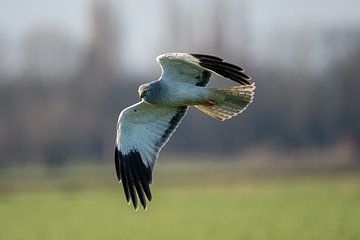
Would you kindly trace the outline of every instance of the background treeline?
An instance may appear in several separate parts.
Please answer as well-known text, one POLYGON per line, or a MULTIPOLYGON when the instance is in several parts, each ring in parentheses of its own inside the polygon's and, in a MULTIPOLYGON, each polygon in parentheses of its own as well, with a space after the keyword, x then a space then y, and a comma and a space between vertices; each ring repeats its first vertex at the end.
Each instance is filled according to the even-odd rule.
MULTIPOLYGON (((132 69, 122 69, 121 64, 113 59, 118 54, 114 49, 127 47, 121 45, 114 35, 116 28, 109 5, 96 3, 93 7, 91 20, 93 29, 90 44, 83 48, 81 54, 75 54, 77 50, 69 48, 66 41, 58 41, 63 37, 47 34, 52 31, 33 32, 29 38, 25 49, 27 61, 26 66, 20 74, 10 76, 0 69, 0 164, 40 162, 50 164, 58 164, 79 159, 91 159, 95 161, 107 161, 112 158, 116 122, 119 112, 124 108, 138 101, 137 88, 139 84, 154 80, 159 72, 155 60, 152 66, 154 73, 138 72, 139 66, 134 65, 132 69)), ((279 65, 260 64, 244 54, 234 54, 219 33, 214 35, 215 42, 212 48, 198 48, 209 54, 215 54, 225 57, 229 56, 231 62, 244 66, 257 85, 255 101, 240 117, 224 122, 218 122, 194 110, 190 111, 166 149, 173 152, 231 154, 266 145, 279 149, 296 149, 310 147, 328 147, 344 142, 353 146, 359 154, 360 142, 360 44, 355 44, 343 56, 332 58, 321 71, 310 71, 307 64, 301 63, 290 68, 279 65)), ((360 36, 356 42, 353 36, 359 36, 360 29, 355 29, 348 36, 350 41, 360 43, 360 36)), ((227 23, 223 18, 215 19, 218 29, 224 29, 227 23)), ((171 42, 176 42, 181 33, 173 31, 171 42)), ((172 14, 169 22, 176 25, 178 19, 172 14)), ((323 46, 325 51, 333 51, 333 45, 323 46)), ((294 43, 293 48, 300 52, 303 47, 294 43)), ((282 52, 274 52, 275 59, 282 52)), ((219 83, 228 84, 225 80, 219 83)))

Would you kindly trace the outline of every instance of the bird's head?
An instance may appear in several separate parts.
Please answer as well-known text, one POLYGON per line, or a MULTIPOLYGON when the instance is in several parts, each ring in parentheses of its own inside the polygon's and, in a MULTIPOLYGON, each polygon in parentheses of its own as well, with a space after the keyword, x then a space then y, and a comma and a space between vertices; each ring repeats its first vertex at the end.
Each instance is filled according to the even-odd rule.
POLYGON ((150 92, 149 88, 149 84, 144 84, 140 86, 138 90, 138 92, 140 100, 141 100, 146 97, 149 93, 150 92))
POLYGON ((138 91, 140 100, 143 100, 149 103, 157 103, 159 100, 158 91, 160 87, 157 83, 147 83, 149 84, 144 84, 139 87, 138 91))

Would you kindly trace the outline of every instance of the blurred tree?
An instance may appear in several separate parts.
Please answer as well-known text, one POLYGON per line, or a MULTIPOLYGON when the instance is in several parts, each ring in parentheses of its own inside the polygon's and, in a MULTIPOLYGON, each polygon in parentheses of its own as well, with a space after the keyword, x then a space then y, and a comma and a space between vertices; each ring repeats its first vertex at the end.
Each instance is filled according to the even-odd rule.
POLYGON ((356 46, 347 58, 346 58, 340 63, 336 65, 336 70, 334 73, 339 83, 339 89, 341 94, 339 100, 341 105, 340 112, 338 119, 339 124, 342 137, 346 137, 351 139, 354 145, 357 152, 357 160, 360 165, 360 109, 359 105, 360 101, 360 96, 359 92, 360 88, 360 83, 359 79, 360 73, 360 39, 359 37, 357 48, 356 46))
POLYGON ((116 65, 116 58, 115 54, 118 53, 117 28, 111 5, 109 1, 102 1, 94 0, 91 17, 91 24, 92 28, 91 35, 91 41, 82 71, 72 85, 69 93, 74 105, 72 109, 72 114, 77 120, 82 122, 81 127, 76 124, 73 125, 73 133, 77 138, 77 142, 82 143, 83 147, 82 151, 87 151, 89 155, 93 155, 100 160, 102 155, 109 152, 106 147, 112 145, 113 141, 109 134, 113 132, 115 127, 114 114, 108 114, 114 111, 113 104, 109 101, 113 100, 112 95, 117 93, 118 88, 114 88, 115 80, 117 76, 115 73, 120 73, 119 68, 121 66, 116 65))
MULTIPOLYGON (((0 37, 0 76, 1 76, 5 77, 6 59, 7 55, 6 50, 7 49, 6 45, 6 40, 1 34, 0 37)), ((0 80, 1 82, 1 78, 0 80)))
POLYGON ((46 27, 39 27, 32 30, 25 39, 23 49, 23 56, 25 68, 25 75, 29 75, 36 79, 48 81, 55 80, 59 80, 61 81, 68 80, 78 72, 83 59, 81 48, 75 44, 65 32, 60 31, 55 27, 50 26, 46 27))
MULTIPOLYGON (((98 74, 109 75, 113 74, 115 68, 117 68, 115 60, 118 46, 117 28, 113 14, 111 5, 109 1, 107 0, 104 1, 94 0, 93 5, 91 17, 91 26, 92 26, 90 47, 88 55, 87 65, 91 71, 98 74)), ((96 82, 100 78, 94 78, 96 82)))
MULTIPOLYGON (((23 74, 13 81, 0 81, 0 164, 16 161, 23 163, 37 161, 60 164, 69 159, 80 158, 104 159, 108 161, 112 158, 116 121, 120 111, 138 100, 136 93, 138 81, 135 77, 123 75, 116 61, 119 41, 117 32, 121 23, 115 22, 110 1, 93 1, 90 21, 91 29, 91 40, 84 53, 78 55, 78 51, 82 52, 69 36, 60 31, 48 28, 37 28, 25 37, 24 52, 26 66, 23 74)), ((272 50, 269 54, 272 60, 265 65, 250 61, 245 63, 246 70, 253 78, 257 86, 255 101, 245 112, 238 117, 224 123, 214 120, 195 110, 191 110, 166 148, 172 151, 186 152, 235 153, 264 142, 289 148, 335 144, 343 138, 349 139, 359 149, 359 124, 360 118, 358 109, 359 97, 359 45, 352 45, 338 58, 329 58, 334 63, 315 75, 308 71, 313 52, 312 37, 298 35, 300 40, 290 39, 278 32, 274 32, 274 42, 268 42, 272 50), (290 67, 276 63, 283 54, 290 67), (287 42, 288 47, 282 47, 282 42, 287 42)), ((217 53, 233 62, 241 64, 246 60, 242 48, 248 48, 249 41, 245 39, 248 34, 246 8, 246 1, 228 1, 222 2, 212 1, 208 2, 202 1, 197 5, 186 8, 178 1, 166 1, 167 18, 164 22, 169 28, 169 39, 172 51, 190 48, 209 53, 217 53), (214 14, 207 14, 209 9, 214 14)), ((332 52, 335 44, 343 45, 344 33, 340 39, 332 38, 335 43, 323 44, 322 52, 332 52)), ((351 34, 344 38, 351 42, 360 42, 356 30, 352 29, 351 34)), ((0 70, 0 79, 5 78, 0 70)), ((220 84, 228 82, 224 80, 220 84)))

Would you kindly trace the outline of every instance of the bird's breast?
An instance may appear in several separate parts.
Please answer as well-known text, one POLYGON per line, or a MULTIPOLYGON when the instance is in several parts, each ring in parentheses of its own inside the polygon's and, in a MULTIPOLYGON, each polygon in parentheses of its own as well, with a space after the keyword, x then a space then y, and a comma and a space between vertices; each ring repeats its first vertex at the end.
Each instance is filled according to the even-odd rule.
POLYGON ((178 84, 178 85, 167 87, 167 88, 164 94, 163 92, 162 102, 165 104, 175 106, 180 106, 197 105, 205 102, 209 100, 209 96, 210 94, 209 89, 203 87, 199 87, 189 84, 178 84))

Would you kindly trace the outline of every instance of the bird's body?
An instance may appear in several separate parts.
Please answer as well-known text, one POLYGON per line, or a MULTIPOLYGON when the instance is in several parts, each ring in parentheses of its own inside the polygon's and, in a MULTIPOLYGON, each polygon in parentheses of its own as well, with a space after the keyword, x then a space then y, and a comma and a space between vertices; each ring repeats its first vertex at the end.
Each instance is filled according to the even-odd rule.
POLYGON ((174 83, 170 83, 161 79, 160 80, 153 82, 149 84, 150 86, 155 85, 155 86, 161 94, 156 94, 157 98, 153 99, 143 99, 148 103, 156 105, 177 106, 189 106, 198 105, 206 102, 212 99, 217 99, 221 96, 215 92, 211 89, 202 87, 194 86, 193 84, 185 83, 184 84, 175 82, 174 83))
POLYGON ((118 118, 115 152, 115 166, 118 180, 122 182, 126 198, 129 204, 131 199, 136 210, 138 206, 137 198, 146 209, 146 198, 151 201, 150 185, 152 181, 152 172, 155 166, 158 155, 161 149, 166 143, 184 117, 189 106, 194 106, 215 119, 226 120, 240 113, 252 102, 255 85, 250 82, 250 77, 243 73, 243 68, 224 62, 221 58, 207 55, 179 53, 172 53, 159 56, 157 60, 163 70, 162 77, 158 80, 139 86, 139 94, 141 101, 123 110, 118 118), (215 73, 241 84, 235 87, 219 89, 211 88, 205 88, 210 79, 211 73, 215 73))

